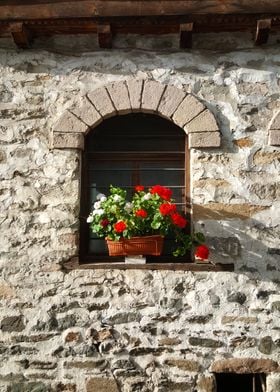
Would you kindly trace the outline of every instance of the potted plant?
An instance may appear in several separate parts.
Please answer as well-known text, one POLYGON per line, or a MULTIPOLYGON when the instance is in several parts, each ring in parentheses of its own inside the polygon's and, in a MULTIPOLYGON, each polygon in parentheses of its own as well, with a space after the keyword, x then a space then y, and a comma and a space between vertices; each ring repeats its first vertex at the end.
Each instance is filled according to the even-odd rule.
POLYGON ((98 194, 92 210, 87 220, 93 233, 106 239, 109 250, 109 255, 160 255, 162 248, 164 238, 167 234, 171 234, 176 244, 176 248, 173 252, 173 256, 182 256, 195 245, 199 245, 197 249, 200 250, 199 258, 207 259, 209 251, 207 247, 203 245, 204 237, 202 233, 186 234, 185 229, 188 223, 185 217, 177 211, 176 205, 171 197, 173 192, 168 188, 158 185, 153 186, 147 190, 141 185, 137 185, 131 201, 127 200, 127 191, 118 187, 110 186, 110 195, 98 194))

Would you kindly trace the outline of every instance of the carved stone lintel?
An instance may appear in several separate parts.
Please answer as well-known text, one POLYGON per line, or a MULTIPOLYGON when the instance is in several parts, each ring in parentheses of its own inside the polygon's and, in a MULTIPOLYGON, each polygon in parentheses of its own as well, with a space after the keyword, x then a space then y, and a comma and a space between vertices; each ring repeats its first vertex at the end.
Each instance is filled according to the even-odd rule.
POLYGON ((259 359, 251 358, 230 358, 226 360, 218 360, 212 364, 211 371, 217 373, 235 373, 239 374, 252 373, 263 373, 278 372, 279 368, 277 362, 270 359, 264 358, 259 359))

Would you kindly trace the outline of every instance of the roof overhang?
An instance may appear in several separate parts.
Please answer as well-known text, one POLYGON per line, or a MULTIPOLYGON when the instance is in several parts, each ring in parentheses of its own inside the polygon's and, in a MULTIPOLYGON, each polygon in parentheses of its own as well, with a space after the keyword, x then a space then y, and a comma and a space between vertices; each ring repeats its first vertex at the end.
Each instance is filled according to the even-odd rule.
POLYGON ((280 30, 280 0, 208 0, 164 1, 144 0, 140 1, 114 0, 78 0, 74 1, 54 0, 23 1, 17 0, 6 0, 0 2, 0 37, 12 35, 18 47, 26 47, 30 46, 32 39, 44 35, 67 34, 98 34, 100 47, 112 47, 112 36, 116 33, 157 34, 180 33, 180 47, 191 47, 192 34, 197 32, 244 31, 254 31, 255 43, 260 44, 266 43, 270 30, 280 30))

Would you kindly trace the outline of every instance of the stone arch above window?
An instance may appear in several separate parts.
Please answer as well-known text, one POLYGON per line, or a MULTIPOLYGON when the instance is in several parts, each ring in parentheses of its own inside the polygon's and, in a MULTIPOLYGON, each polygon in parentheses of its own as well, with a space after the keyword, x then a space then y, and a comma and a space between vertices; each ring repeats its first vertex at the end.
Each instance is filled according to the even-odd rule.
POLYGON ((269 145, 276 146, 280 146, 280 110, 276 115, 272 121, 269 132, 269 145))
POLYGON ((214 115, 207 109, 205 105, 192 95, 188 94, 177 88, 171 85, 165 85, 152 80, 132 80, 117 82, 105 86, 91 92, 76 101, 73 106, 66 110, 55 125, 53 130, 52 145, 53 148, 69 148, 84 149, 84 135, 105 119, 117 115, 121 115, 136 112, 152 113, 157 114, 171 121, 185 130, 188 135, 190 148, 196 148, 219 147, 221 143, 221 135, 214 115))

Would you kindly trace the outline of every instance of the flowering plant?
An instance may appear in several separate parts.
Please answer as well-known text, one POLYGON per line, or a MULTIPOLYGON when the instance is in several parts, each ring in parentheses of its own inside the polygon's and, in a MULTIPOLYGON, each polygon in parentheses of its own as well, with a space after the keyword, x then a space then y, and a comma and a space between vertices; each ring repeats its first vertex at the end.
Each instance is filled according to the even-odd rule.
POLYGON ((136 236, 157 235, 159 234, 163 236, 169 234, 173 236, 177 244, 177 248, 173 253, 174 256, 182 256, 194 245, 199 245, 204 247, 204 252, 200 250, 199 257, 203 259, 208 258, 208 249, 205 245, 201 245, 204 241, 204 237, 202 233, 186 234, 184 230, 188 223, 185 217, 177 211, 177 207, 172 198, 172 191, 168 188, 159 185, 155 185, 146 191, 143 185, 138 185, 134 188, 135 192, 130 203, 127 199, 127 192, 119 187, 110 186, 110 194, 108 197, 103 194, 97 194, 97 200, 93 206, 93 210, 88 217, 87 220, 93 233, 95 233, 100 237, 105 237, 114 241, 118 241, 122 238, 130 238, 136 236))

